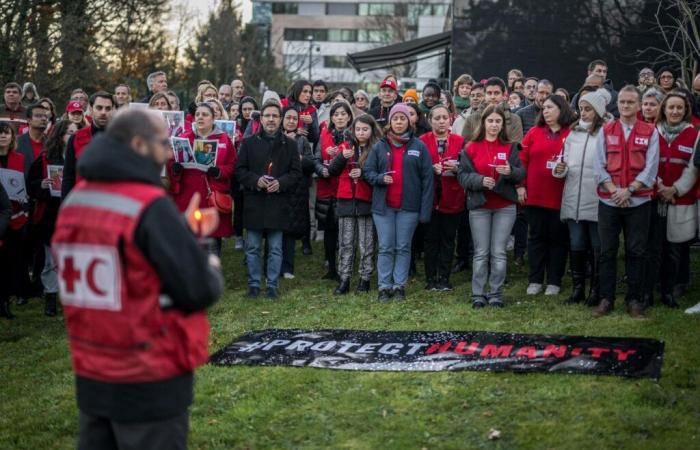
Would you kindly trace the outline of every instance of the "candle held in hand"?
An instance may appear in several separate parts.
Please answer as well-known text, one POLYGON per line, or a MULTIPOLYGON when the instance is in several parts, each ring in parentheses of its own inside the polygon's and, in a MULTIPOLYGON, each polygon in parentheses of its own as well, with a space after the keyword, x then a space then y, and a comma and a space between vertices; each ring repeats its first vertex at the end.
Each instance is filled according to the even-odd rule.
POLYGON ((198 209, 194 211, 193 216, 196 222, 196 229, 197 235, 198 237, 202 237, 202 222, 203 216, 202 211, 198 209))

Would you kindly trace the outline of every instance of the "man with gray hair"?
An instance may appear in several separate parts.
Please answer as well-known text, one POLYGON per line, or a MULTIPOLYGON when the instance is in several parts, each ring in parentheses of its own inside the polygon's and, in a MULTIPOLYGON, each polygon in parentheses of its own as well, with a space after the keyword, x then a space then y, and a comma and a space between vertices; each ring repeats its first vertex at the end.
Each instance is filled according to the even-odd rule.
MULTIPOLYGON (((146 449, 183 449, 187 448, 188 410, 193 401, 193 371, 207 362, 208 326, 205 309, 216 301, 224 288, 218 257, 207 255, 188 226, 197 218, 219 217, 192 205, 199 205, 198 194, 194 197, 185 219, 162 187, 160 172, 170 153, 168 131, 159 114, 143 109, 125 109, 114 117, 105 131, 91 142, 78 166, 86 181, 78 185, 62 203, 52 241, 52 249, 58 266, 60 294, 68 332, 79 414, 78 450, 115 448, 146 449)), ((210 220, 196 220, 198 234, 206 235, 212 224, 210 220)))
POLYGON ((231 82, 232 96, 232 102, 236 102, 240 103, 241 99, 245 96, 245 92, 244 85, 243 81, 239 79, 235 79, 231 82))
POLYGON ((144 103, 149 103, 152 96, 156 93, 162 92, 165 93, 168 91, 167 76, 165 72, 161 71, 157 71, 149 74, 146 81, 149 93, 139 102, 144 103))

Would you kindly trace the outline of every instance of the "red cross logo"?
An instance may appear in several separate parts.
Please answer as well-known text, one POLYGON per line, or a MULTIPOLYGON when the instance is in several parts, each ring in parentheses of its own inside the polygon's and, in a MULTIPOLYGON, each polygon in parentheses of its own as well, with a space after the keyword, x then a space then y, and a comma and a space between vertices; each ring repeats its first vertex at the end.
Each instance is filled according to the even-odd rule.
POLYGON ((75 283, 81 279, 81 272, 75 268, 74 259, 72 256, 67 256, 64 261, 64 268, 62 273, 62 277, 65 282, 66 286, 66 291, 69 293, 75 293, 75 283))

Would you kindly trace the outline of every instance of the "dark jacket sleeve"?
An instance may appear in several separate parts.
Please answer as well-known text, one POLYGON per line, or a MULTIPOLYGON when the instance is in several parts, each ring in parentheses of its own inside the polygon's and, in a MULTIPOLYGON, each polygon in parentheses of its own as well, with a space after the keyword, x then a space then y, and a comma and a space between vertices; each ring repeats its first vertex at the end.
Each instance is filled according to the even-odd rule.
POLYGON ((253 173, 250 169, 250 162, 251 140, 257 138, 250 138, 243 141, 240 148, 235 170, 235 177, 242 186, 250 190, 256 190, 258 181, 262 175, 253 173))
POLYGON ((377 142, 370 151, 364 165, 363 174, 364 179, 372 186, 386 186, 383 180, 385 174, 380 173, 379 162, 379 152, 382 151, 381 142, 377 142))
POLYGON ((319 141, 318 143, 312 143, 313 149, 314 149, 313 154, 314 171, 318 177, 323 178, 322 171, 325 166, 323 165, 321 145, 319 141))
POLYGON ((434 175, 431 156, 424 144, 420 141, 418 141, 420 146, 422 147, 421 156, 421 175, 420 173, 422 186, 421 191, 421 204, 419 220, 422 223, 429 223, 434 203, 434 175))
POLYGON ((279 144, 282 152, 286 152, 289 157, 289 165, 285 173, 278 177, 279 187, 279 192, 287 192, 296 188, 296 185, 300 182, 302 177, 301 168, 301 162, 298 156, 298 152, 296 148, 296 143, 290 139, 285 139, 279 144))
POLYGON ((512 145, 511 150, 509 156, 509 163, 511 167, 511 174, 503 177, 506 180, 512 184, 517 185, 521 183, 524 179, 526 175, 526 171, 519 156, 520 149, 520 145, 516 143, 512 145))
POLYGON ((68 195, 75 185, 76 181, 76 162, 74 146, 74 136, 71 136, 68 141, 66 146, 64 167, 61 191, 61 198, 64 199, 68 195))
POLYGON ((30 168, 27 180, 27 190, 30 198, 40 200, 50 198, 50 190, 42 188, 43 174, 43 162, 41 158, 37 158, 32 164, 30 168))
POLYGON ((693 163, 696 168, 700 169, 700 139, 696 144, 695 150, 694 152, 693 163))
POLYGON ((473 163, 473 162, 465 150, 461 150, 459 158, 458 176, 458 181, 463 188, 468 191, 483 191, 483 176, 477 172, 473 163))
POLYGON ((183 217, 169 198, 161 198, 152 203, 144 212, 135 232, 135 242, 146 258, 155 268, 162 282, 162 293, 170 297, 174 308, 188 312, 202 310, 214 303, 223 292, 223 278, 219 270, 209 265, 207 254, 200 247, 195 237, 188 227, 183 217))
POLYGON ((318 119, 318 115, 317 112, 313 112, 312 117, 312 122, 308 129, 308 134, 307 139, 313 144, 318 143, 320 136, 320 127, 318 119))
POLYGON ((312 146, 307 139, 301 136, 297 142, 297 145, 302 146, 300 154, 302 155, 301 166, 302 174, 307 177, 313 175, 315 172, 315 166, 314 155, 312 150, 312 146))
POLYGON ((342 152, 338 152, 338 153, 332 160, 328 169, 331 176, 336 176, 340 175, 343 170, 346 166, 348 160, 343 156, 342 152))
POLYGON ((2 184, 0 184, 0 239, 2 238, 9 226, 11 218, 11 204, 8 196, 2 184))

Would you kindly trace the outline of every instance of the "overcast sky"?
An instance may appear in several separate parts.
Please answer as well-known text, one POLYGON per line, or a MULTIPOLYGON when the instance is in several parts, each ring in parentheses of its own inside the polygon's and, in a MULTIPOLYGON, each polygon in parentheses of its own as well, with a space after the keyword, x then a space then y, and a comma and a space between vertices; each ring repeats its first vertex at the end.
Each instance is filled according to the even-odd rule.
MULTIPOLYGON (((205 18, 210 10, 214 8, 218 2, 218 0, 180 0, 199 12, 199 17, 205 18)), ((250 20, 252 12, 252 4, 250 0, 234 0, 234 3, 242 4, 243 21, 246 23, 250 20)))

